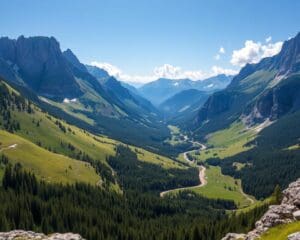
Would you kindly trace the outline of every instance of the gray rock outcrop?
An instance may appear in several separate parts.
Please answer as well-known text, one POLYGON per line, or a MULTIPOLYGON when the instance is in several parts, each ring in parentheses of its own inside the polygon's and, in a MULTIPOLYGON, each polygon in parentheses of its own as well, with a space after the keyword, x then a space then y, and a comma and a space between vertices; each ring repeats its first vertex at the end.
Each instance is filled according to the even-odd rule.
POLYGON ((86 240, 79 235, 80 234, 68 233, 59 234, 61 233, 55 233, 50 235, 46 235, 42 233, 36 233, 31 231, 15 230, 14 231, 6 232, 0 232, 0 240, 21 240, 19 239, 26 240, 86 240))
MULTIPOLYGON (((262 217, 259 221, 257 221, 255 225, 255 229, 251 231, 247 234, 241 234, 229 233, 221 240, 253 240, 257 238, 271 228, 280 224, 285 224, 300 220, 300 177, 298 180, 290 184, 287 189, 283 190, 283 199, 280 205, 271 205, 266 213, 262 217)), ((300 240, 300 232, 290 235, 287 240, 300 240)))
POLYGON ((289 235, 287 240, 300 240, 300 232, 296 232, 298 233, 294 233, 290 235, 289 235))

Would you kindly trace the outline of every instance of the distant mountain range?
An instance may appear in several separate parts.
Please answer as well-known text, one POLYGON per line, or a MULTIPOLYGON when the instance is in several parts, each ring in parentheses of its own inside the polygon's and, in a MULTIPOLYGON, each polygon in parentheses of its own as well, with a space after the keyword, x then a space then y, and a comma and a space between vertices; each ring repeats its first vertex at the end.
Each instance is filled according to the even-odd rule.
POLYGON ((169 98, 159 105, 159 109, 163 112, 166 120, 169 120, 174 121, 174 118, 178 120, 178 118, 182 119, 181 121, 187 120, 190 115, 194 114, 198 113, 197 112, 202 106, 209 96, 208 92, 201 91, 194 89, 187 89, 189 90, 184 90, 180 92, 169 98))
POLYGON ((157 80, 146 84, 139 88, 138 90, 141 94, 143 96, 149 100, 155 105, 157 106, 169 98, 182 91, 190 89, 194 89, 202 91, 211 93, 225 88, 230 82, 233 76, 227 76, 222 74, 214 77, 199 81, 193 81, 189 79, 183 79, 177 80, 171 79, 161 78, 157 80))

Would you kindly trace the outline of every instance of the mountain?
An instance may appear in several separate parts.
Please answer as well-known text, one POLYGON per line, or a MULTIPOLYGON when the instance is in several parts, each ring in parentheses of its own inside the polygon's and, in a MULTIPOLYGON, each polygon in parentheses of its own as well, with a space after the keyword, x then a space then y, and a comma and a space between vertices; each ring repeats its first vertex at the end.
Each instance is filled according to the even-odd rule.
POLYGON ((132 93, 139 94, 139 93, 136 87, 132 86, 132 85, 125 82, 121 82, 122 86, 126 88, 132 92, 132 93))
POLYGON ((66 61, 55 38, 41 37, 32 37, 26 38, 22 36, 16 40, 12 40, 8 38, 1 38, 0 41, 0 75, 10 81, 23 84, 27 86, 38 94, 44 96, 54 98, 75 98, 83 94, 81 89, 66 61))
POLYGON ((189 79, 182 79, 178 80, 161 78, 155 81, 148 83, 144 85, 138 89, 141 94, 155 105, 159 105, 160 104, 169 98, 180 92, 184 90, 192 89, 196 89, 201 91, 212 92, 225 88, 230 82, 232 78, 231 76, 227 76, 222 74, 214 77, 199 81, 193 81, 189 79))
POLYGON ((262 122, 267 120, 274 121, 286 114, 292 112, 299 110, 299 103, 300 99, 299 90, 299 78, 300 62, 300 33, 296 37, 284 42, 280 53, 272 57, 265 58, 256 64, 248 64, 242 68, 239 74, 235 76, 227 88, 221 91, 217 92, 210 96, 199 112, 193 123, 192 127, 198 135, 203 136, 209 132, 224 128, 237 119, 241 119, 249 125, 262 122))
POLYGON ((102 83, 106 90, 113 96, 114 96, 119 99, 122 103, 126 105, 128 109, 132 109, 132 110, 141 114, 149 117, 150 112, 154 116, 158 115, 158 110, 147 100, 124 87, 123 88, 123 84, 113 77, 109 77, 109 78, 104 79, 103 78, 102 83))
POLYGON ((98 67, 89 65, 85 65, 86 68, 90 74, 91 74, 98 79, 104 79, 110 77, 110 76, 106 70, 105 72, 105 70, 98 67))
POLYGON ((156 108, 147 100, 138 94, 137 90, 132 86, 128 84, 119 81, 114 77, 108 75, 106 71, 95 66, 88 66, 87 69, 92 75, 98 79, 98 80, 110 95, 115 99, 117 99, 129 109, 142 115, 146 117, 150 117, 150 115, 157 116, 158 112, 156 108))
POLYGON ((194 89, 190 89, 188 90, 184 90, 178 93, 166 100, 162 103, 159 105, 159 109, 164 113, 167 118, 173 118, 179 115, 185 115, 189 112, 195 112, 194 106, 196 106, 196 109, 199 109, 209 96, 207 92, 201 91, 194 89))
MULTIPOLYGON (((11 84, 24 94, 41 107, 48 111, 77 125, 98 133, 104 133, 118 139, 121 139, 128 143, 145 144, 149 146, 153 145, 157 149, 161 147, 161 143, 169 134, 167 127, 162 124, 155 108, 147 101, 138 96, 134 96, 116 80, 111 78, 104 83, 90 73, 91 68, 81 63, 73 52, 69 49, 63 52, 60 49, 59 43, 55 38, 41 37, 32 37, 26 38, 22 36, 16 40, 5 38, 0 38, 0 74, 7 82, 11 84)), ((107 73, 100 69, 92 68, 100 76, 107 76, 107 73)))
POLYGON ((87 72, 87 69, 85 65, 81 63, 80 62, 74 53, 69 49, 66 50, 62 53, 63 55, 70 63, 81 71, 83 72, 87 72))

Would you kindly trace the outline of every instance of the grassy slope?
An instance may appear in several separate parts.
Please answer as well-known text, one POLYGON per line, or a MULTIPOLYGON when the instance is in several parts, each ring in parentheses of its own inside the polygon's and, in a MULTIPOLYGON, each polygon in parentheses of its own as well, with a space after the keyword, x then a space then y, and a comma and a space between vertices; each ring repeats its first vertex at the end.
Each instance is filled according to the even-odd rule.
MULTIPOLYGON (((206 160, 210 158, 218 158, 222 159, 229 156, 232 156, 243 151, 245 151, 251 148, 251 146, 245 146, 245 144, 254 139, 256 135, 254 131, 250 130, 245 130, 244 125, 240 122, 234 122, 229 128, 215 132, 208 137, 207 145, 210 147, 206 150, 200 152, 200 155, 193 155, 197 160, 201 162, 206 160)), ((208 183, 205 187, 197 189, 199 192, 208 197, 230 199, 235 201, 239 208, 243 208, 247 207, 251 203, 242 193, 241 181, 239 179, 235 179, 230 176, 224 175, 221 173, 221 169, 218 167, 214 167, 210 166, 210 169, 207 170, 208 183)))
MULTIPOLYGON (((215 132, 208 137, 207 144, 209 148, 207 150, 201 151, 199 156, 198 150, 190 153, 198 162, 204 162, 210 158, 223 158, 234 155, 240 152, 245 151, 251 148, 251 146, 243 146, 256 137, 256 133, 252 130, 245 130, 244 125, 240 122, 234 122, 229 128, 215 132)), ((242 209, 246 207, 248 208, 251 202, 242 194, 241 181, 230 176, 222 175, 220 167, 209 166, 206 172, 208 183, 206 186, 199 188, 193 188, 191 190, 210 198, 219 198, 223 199, 234 200, 238 207, 242 209)), ((180 154, 177 159, 181 161, 187 161, 183 158, 183 154, 180 154)), ((256 205, 257 201, 250 206, 256 205)))
POLYGON ((280 225, 276 227, 272 228, 267 232, 259 239, 264 240, 286 240, 288 235, 300 231, 300 221, 298 221, 293 223, 282 225, 280 225))
MULTIPOLYGON (((271 205, 275 203, 275 200, 274 196, 271 196, 263 200, 254 200, 256 201, 252 204, 246 207, 242 208, 239 209, 233 212, 234 213, 240 214, 241 213, 246 213, 258 207, 260 207, 267 204, 267 205, 271 205)), ((253 197, 252 199, 254 199, 253 197)))
POLYGON ((204 161, 210 158, 218 158, 223 159, 226 157, 232 156, 244 151, 248 150, 253 146, 244 146, 256 137, 256 133, 250 129, 246 130, 242 122, 234 122, 229 128, 215 132, 208 137, 207 144, 209 148, 206 150, 201 152, 200 155, 192 155, 199 161, 204 161))
POLYGON ((5 154, 13 163, 21 163, 24 168, 28 170, 32 171, 40 178, 48 182, 73 183, 77 181, 89 183, 94 185, 101 179, 96 173, 93 167, 86 163, 72 159, 63 155, 53 153, 41 148, 27 140, 16 135, 0 130, 1 148, 1 153, 5 154), (9 145, 17 144, 15 148, 7 148, 9 145))
MULTIPOLYGON (((186 188, 185 190, 189 190, 204 196, 208 198, 216 199, 220 199, 233 200, 239 209, 243 209, 250 206, 251 202, 242 194, 241 189, 241 181, 228 176, 222 175, 220 167, 209 166, 206 171, 207 186, 199 187, 186 188)), ((175 190, 169 193, 176 194, 179 190, 175 190)))
POLYGON ((209 166, 206 171, 207 183, 204 187, 194 189, 194 191, 203 195, 209 198, 223 199, 230 200, 234 200, 239 208, 243 208, 247 206, 251 203, 241 192, 241 180, 236 180, 230 176, 226 176, 221 173, 221 169, 218 167, 209 166))
MULTIPOLYGON (((91 156, 92 158, 100 161, 106 164, 106 159, 107 157, 115 154, 115 145, 120 144, 120 142, 110 139, 104 136, 96 136, 74 126, 72 126, 63 121, 59 120, 66 128, 70 128, 71 131, 63 132, 55 123, 56 119, 54 117, 48 118, 46 114, 36 109, 34 114, 30 114, 15 111, 14 114, 15 118, 21 123, 21 130, 15 133, 31 141, 36 143, 37 139, 41 142, 43 147, 50 147, 57 152, 63 154, 70 154, 71 151, 61 146, 60 142, 70 143, 78 149, 79 149, 91 156), (37 121, 39 121, 39 127, 37 127, 37 121)), ((131 147, 138 150, 138 158, 143 161, 161 165, 164 168, 176 167, 182 168, 181 164, 175 163, 172 159, 155 154, 140 148, 131 147)))
MULTIPOLYGON (((108 165, 106 161, 107 157, 115 154, 115 146, 122 143, 103 136, 96 136, 74 126, 72 126, 61 120, 55 118, 42 111, 38 108, 34 106, 34 114, 28 114, 27 112, 11 111, 12 118, 20 123, 21 129, 13 134, 2 131, 0 140, 3 144, 3 146, 11 144, 18 144, 17 149, 2 149, 8 156, 12 162, 21 162, 24 167, 32 170, 40 177, 52 181, 67 183, 78 181, 88 182, 94 184, 100 180, 100 177, 96 175, 95 170, 84 162, 78 161, 69 156, 73 156, 79 150, 87 154, 94 159, 108 165), (58 120, 67 130, 66 132, 62 131, 56 123, 58 120), (67 148, 69 143, 77 149, 75 152, 67 148), (51 151, 45 150, 50 148, 51 151)), ((157 164, 164 168, 184 168, 183 164, 175 163, 172 159, 155 154, 140 148, 130 147, 137 152, 139 160, 151 163, 157 164)), ((118 185, 113 185, 113 189, 119 190, 118 185)), ((18 94, 14 89, 7 85, 10 90, 18 94)), ((4 171, 0 167, 0 178, 4 171)), ((2 120, 0 115, 0 123, 2 120)))
POLYGON ((169 125, 168 124, 169 131, 170 129, 171 136, 172 137, 164 141, 167 143, 173 146, 175 146, 182 143, 184 141, 181 139, 183 136, 180 130, 177 126, 169 125))

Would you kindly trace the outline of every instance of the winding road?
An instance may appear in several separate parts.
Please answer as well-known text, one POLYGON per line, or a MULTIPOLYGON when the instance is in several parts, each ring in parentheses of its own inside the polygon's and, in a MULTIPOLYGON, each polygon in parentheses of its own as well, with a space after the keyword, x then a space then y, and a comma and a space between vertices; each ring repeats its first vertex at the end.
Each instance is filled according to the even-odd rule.
POLYGON ((186 187, 177 188, 161 192, 160 195, 160 197, 163 197, 170 192, 178 190, 185 190, 201 187, 205 186, 207 183, 207 179, 206 181, 205 174, 206 168, 203 166, 199 166, 199 181, 200 181, 199 185, 194 186, 186 187))
MULTIPOLYGON (((163 197, 170 192, 178 190, 185 190, 202 187, 206 185, 207 183, 206 177, 205 174, 206 168, 203 166, 199 166, 199 184, 195 186, 184 187, 167 190, 160 193, 160 197, 163 197)), ((207 147, 203 144, 198 142, 190 141, 192 143, 199 146, 199 149, 195 150, 187 151, 183 153, 183 156, 184 158, 190 165, 195 164, 195 160, 190 160, 188 156, 189 153, 200 150, 205 150, 206 148, 207 147)))

